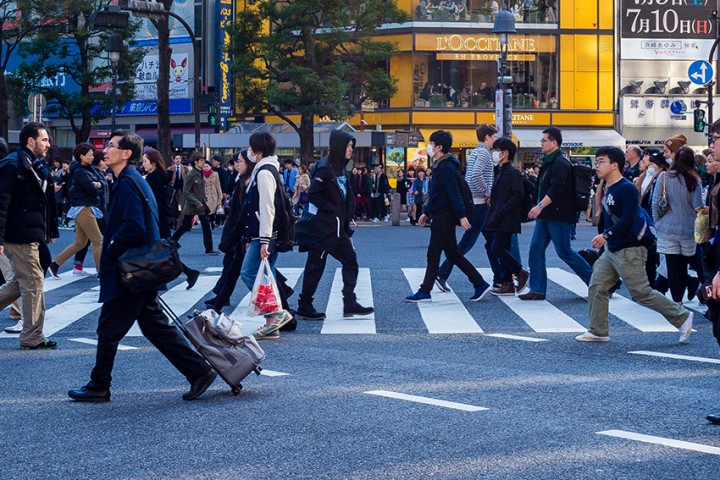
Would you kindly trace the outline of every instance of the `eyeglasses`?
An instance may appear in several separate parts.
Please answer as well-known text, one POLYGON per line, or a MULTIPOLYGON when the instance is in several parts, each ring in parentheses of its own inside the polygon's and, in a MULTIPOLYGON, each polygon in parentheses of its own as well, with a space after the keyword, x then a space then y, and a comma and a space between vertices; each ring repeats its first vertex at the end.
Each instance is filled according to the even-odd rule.
POLYGON ((540 140, 541 145, 542 143, 546 143, 551 141, 551 139, 546 139, 544 138, 540 140))
POLYGON ((712 134, 711 139, 713 143, 719 139, 720 139, 720 135, 713 135, 712 134))
POLYGON ((598 165, 608 164, 609 162, 605 160, 596 160, 595 164, 598 165))

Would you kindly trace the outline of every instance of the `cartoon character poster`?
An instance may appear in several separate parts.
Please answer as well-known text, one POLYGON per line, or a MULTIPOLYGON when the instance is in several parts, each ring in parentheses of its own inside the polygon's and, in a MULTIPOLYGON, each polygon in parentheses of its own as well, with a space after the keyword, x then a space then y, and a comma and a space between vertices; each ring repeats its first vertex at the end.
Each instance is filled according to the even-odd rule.
MULTIPOLYGON (((140 100, 157 100, 157 82, 159 71, 159 56, 154 54, 147 54, 143 59, 138 66, 135 77, 135 99, 140 100)), ((173 52, 170 63, 170 98, 189 98, 189 67, 191 60, 191 55, 187 53, 177 53, 173 52)))

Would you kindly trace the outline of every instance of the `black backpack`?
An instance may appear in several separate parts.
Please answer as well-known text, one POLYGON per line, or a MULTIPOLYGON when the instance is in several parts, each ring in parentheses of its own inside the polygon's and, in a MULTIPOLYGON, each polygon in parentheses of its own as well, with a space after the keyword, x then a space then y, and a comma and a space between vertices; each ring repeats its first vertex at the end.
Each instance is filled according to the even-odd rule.
POLYGON ((593 171, 589 166, 578 164, 571 164, 572 170, 573 194, 575 211, 580 212, 586 211, 590 202, 593 179, 593 171))
POLYGON ((264 165, 258 170, 267 170, 271 172, 275 178, 276 184, 276 188, 274 204, 275 208, 275 216, 273 226, 273 230, 277 232, 276 243, 276 250, 281 253, 292 251, 295 244, 295 226, 297 218, 293 210, 291 201, 285 189, 281 178, 277 169, 270 165, 264 165))

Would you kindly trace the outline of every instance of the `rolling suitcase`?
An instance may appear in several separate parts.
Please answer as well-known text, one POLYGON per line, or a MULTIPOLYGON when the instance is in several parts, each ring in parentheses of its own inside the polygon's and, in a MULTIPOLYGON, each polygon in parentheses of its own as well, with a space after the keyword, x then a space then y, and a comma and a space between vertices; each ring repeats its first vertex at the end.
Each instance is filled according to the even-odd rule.
POLYGON ((196 310, 187 322, 183 322, 159 296, 158 302, 166 314, 180 329, 199 353, 231 388, 233 395, 238 395, 242 387, 241 381, 252 372, 260 375, 262 369, 259 365, 266 355, 257 342, 254 337, 242 334, 237 323, 230 320, 223 316, 224 324, 219 326, 212 323, 200 312, 196 310))

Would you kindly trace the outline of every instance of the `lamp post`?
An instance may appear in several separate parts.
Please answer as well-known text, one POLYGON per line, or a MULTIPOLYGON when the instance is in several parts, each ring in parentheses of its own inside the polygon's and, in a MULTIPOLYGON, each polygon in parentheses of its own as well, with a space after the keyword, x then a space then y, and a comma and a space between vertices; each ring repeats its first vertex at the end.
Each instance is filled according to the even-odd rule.
POLYGON ((112 75, 111 91, 112 100, 111 130, 116 131, 117 90, 118 70, 118 64, 121 54, 124 50, 124 44, 121 35, 117 33, 112 33, 107 40, 106 51, 108 52, 111 63, 112 75))
POLYGON ((512 80, 507 71, 507 54, 510 34, 516 34, 514 18, 513 14, 507 10, 507 6, 503 4, 503 9, 497 14, 494 22, 493 33, 498 34, 501 52, 501 56, 498 60, 498 82, 500 86, 500 91, 496 93, 496 125, 501 136, 509 138, 512 136, 512 90, 509 86, 512 80))

